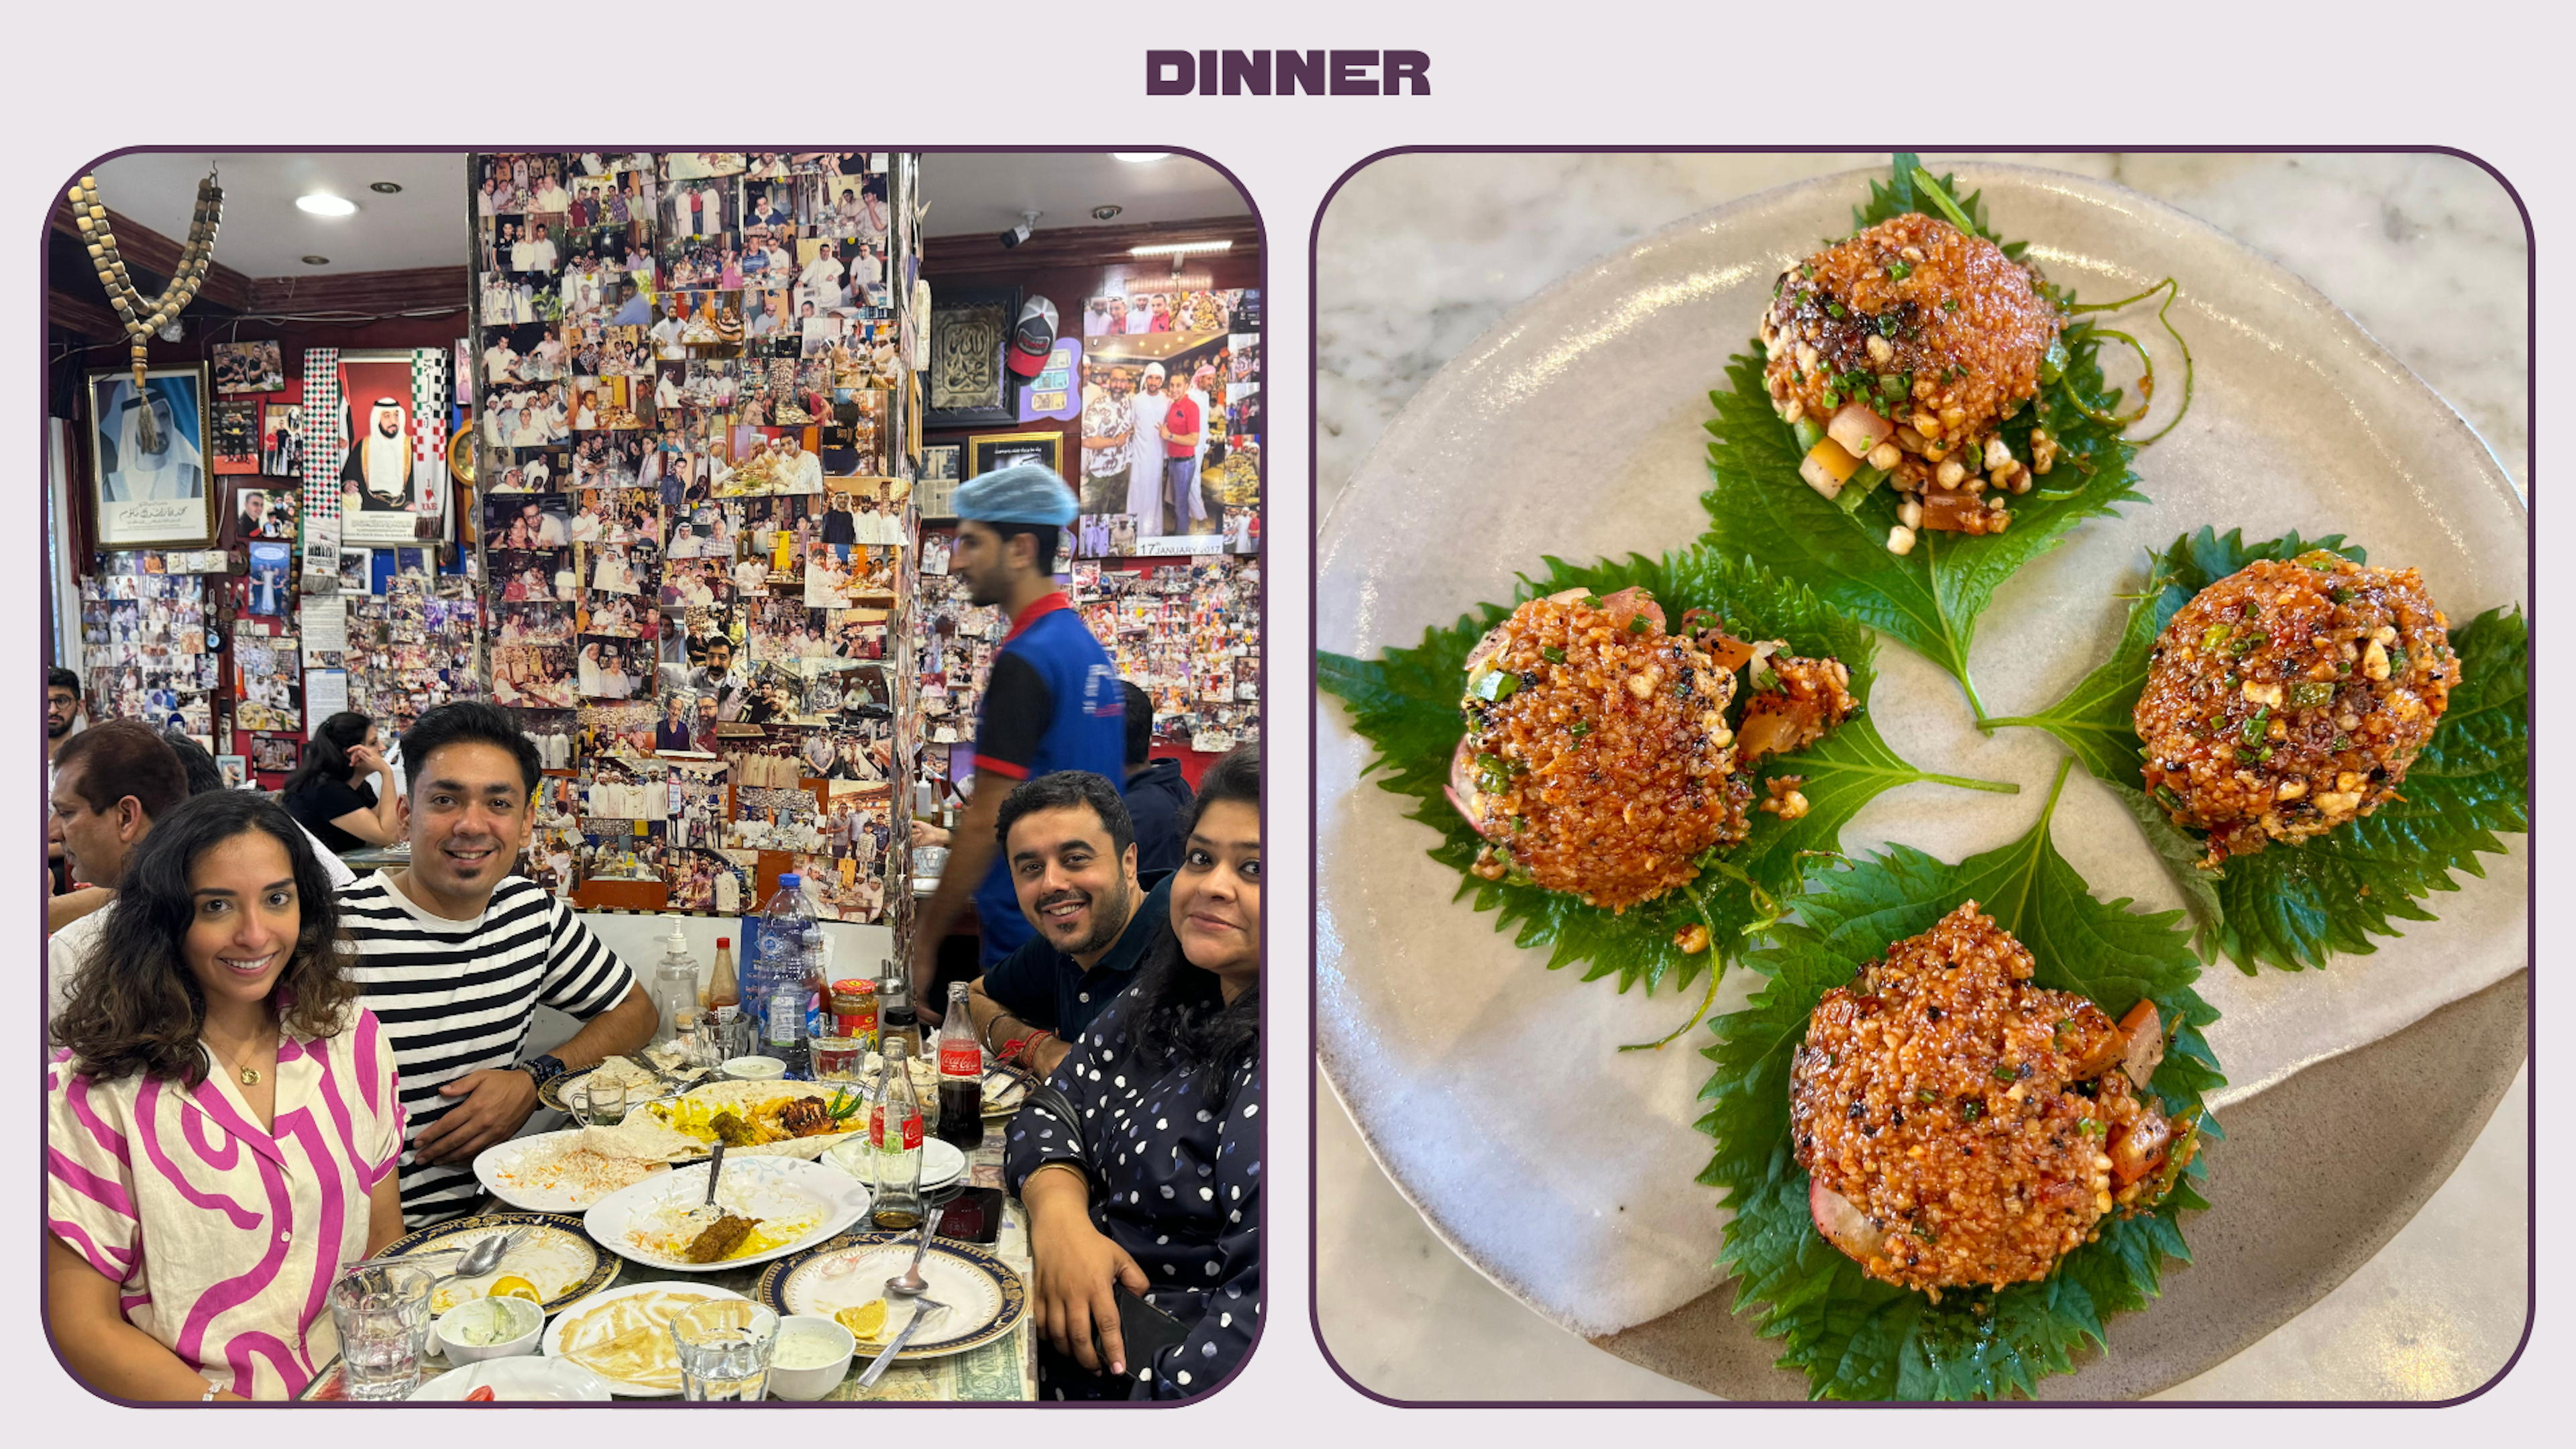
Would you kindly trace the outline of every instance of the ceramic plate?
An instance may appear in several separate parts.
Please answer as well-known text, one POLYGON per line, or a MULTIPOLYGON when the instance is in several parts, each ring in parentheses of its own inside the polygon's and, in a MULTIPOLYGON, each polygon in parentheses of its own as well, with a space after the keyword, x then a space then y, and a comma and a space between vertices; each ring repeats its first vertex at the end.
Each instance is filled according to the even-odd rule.
MULTIPOLYGON (((577 1185, 543 1185, 520 1178, 518 1170, 529 1158, 577 1139, 582 1129, 577 1128, 507 1140, 479 1153, 472 1164, 477 1178, 487 1192, 516 1208, 537 1212, 580 1213, 608 1194, 577 1185)), ((654 1175, 668 1171, 668 1164, 660 1164, 654 1175)))
MULTIPOLYGON (((1694 1180, 1710 1149, 1694 1126, 1708 1063, 1691 1049, 1618 1053, 1680 1027, 1696 1003, 1556 974, 1454 896, 1458 876, 1427 858, 1434 834, 1402 817, 1411 804, 1359 777, 1370 755, 1338 702, 1318 696, 1316 757, 1318 1057, 1388 1175, 1463 1259, 1548 1318, 1595 1337, 1704 1307, 1721 1287, 1717 1194, 1694 1180)), ((2000 587, 1980 625, 1971 670, 1996 716, 2024 715, 2055 700, 2111 651, 2145 552, 2197 528, 2347 533, 2381 564, 2415 565, 2452 618, 2529 599, 2527 514, 2507 474, 2464 422, 2342 312, 2293 275, 2205 224, 2117 186, 2059 173, 1988 164, 1956 168, 2006 235, 2028 238, 2049 277, 2087 297, 2121 297, 2173 274, 2184 292, 2173 312, 2199 364, 2191 416, 2137 462, 2148 503, 2087 524, 2000 587)), ((1749 339, 1774 277, 1824 238, 1845 233, 1869 173, 1852 172, 1760 194, 1693 217, 1572 274, 1514 311, 1428 383, 1386 433, 1318 531, 1316 647, 1367 656, 1513 593, 1516 573, 1550 554, 1573 560, 1684 548, 1702 531, 1708 391, 1749 339)), ((2527 964, 2528 873, 2522 840, 2429 906, 2442 918, 2320 974, 2206 972, 2199 988, 2229 1016, 2210 1032, 2237 1101, 2507 978, 2527 964)), ((1882 637, 1872 715, 1890 747, 1921 768, 2021 784, 2018 797, 1915 785, 1880 796, 1844 829, 1848 851, 1900 841, 1953 861, 2026 832, 2063 751, 2035 729, 1977 733, 1955 682, 1901 645, 1882 637)), ((2056 845, 2099 895, 2169 909, 2181 900, 2117 801, 2078 771, 2055 817, 2056 845)), ((2113 1389, 2096 1358, 2065 1387, 2140 1394, 2196 1374, 2321 1296, 2361 1258, 2287 1282, 2245 1283, 2208 1334, 2113 1389)), ((2231 1140, 2211 1150, 2215 1207, 2185 1232, 2284 1235, 2296 1224, 2235 1217, 2259 1193, 2229 1183, 2278 1169, 2231 1140)), ((2344 1191, 2419 1204, 2486 1117, 2460 1118, 2456 1147, 2408 1165, 2348 1163, 2344 1191)), ((2518 1061, 2500 1046, 2445 1079, 2401 1084, 2491 1106, 2518 1061)), ((1742 1336, 1750 1363, 1777 1357, 1744 1320, 1717 1312, 1700 1331, 1742 1336)), ((1728 1394, 1774 1394, 1776 1381, 1693 1379, 1728 1394)), ((1748 988, 1739 971, 1717 995, 1717 1012, 1741 1008, 1748 988)), ((2109 1324, 2115 1353, 2152 1307, 2109 1324)), ((2403 1223, 2372 1217, 2373 1248, 2403 1223)), ((2152 319, 2122 324, 2158 344, 2152 319)))
POLYGON ((611 1384, 587 1369, 565 1360, 532 1356, 516 1356, 465 1365, 425 1382, 409 1397, 412 1402, 460 1401, 478 1387, 491 1387, 495 1402, 550 1401, 605 1402, 611 1399, 611 1384))
MULTIPOLYGON (((928 1296, 949 1306, 948 1311, 930 1320, 898 1356, 899 1361, 940 1357, 978 1347, 1011 1332, 1026 1312, 1027 1288, 1018 1274, 989 1251, 937 1238, 924 1256, 921 1271, 929 1285, 928 1296)), ((763 1273, 753 1291, 757 1300, 783 1314, 831 1315, 885 1296, 884 1281, 905 1269, 917 1240, 914 1234, 859 1233, 800 1257, 778 1262, 763 1273)), ((898 1301, 891 1303, 889 1333, 898 1332, 912 1310, 898 1301)), ((858 1346, 863 1359, 884 1346, 882 1341, 858 1346)))
POLYGON ((728 1153, 718 1188, 718 1205, 744 1216, 772 1223, 806 1222, 792 1236, 744 1255, 707 1263, 694 1263, 639 1241, 637 1234, 652 1231, 651 1214, 670 1207, 704 1203, 710 1167, 702 1163, 657 1176, 608 1196, 586 1214, 582 1222, 593 1239, 621 1257, 659 1269, 688 1273, 722 1272, 771 1261, 823 1243, 861 1219, 869 1209, 870 1192, 846 1173, 805 1160, 774 1157, 743 1157, 728 1153))
POLYGON ((491 1286, 505 1276, 526 1278, 542 1296, 542 1306, 548 1315, 607 1284, 617 1274, 617 1260, 594 1245, 579 1218, 536 1212, 497 1212, 435 1225, 397 1239, 384 1250, 389 1254, 407 1254, 447 1248, 465 1248, 484 1237, 525 1227, 536 1228, 536 1236, 523 1247, 510 1252, 494 1272, 479 1278, 452 1281, 439 1286, 433 1309, 439 1313, 471 1297, 488 1295, 491 1286))
MULTIPOLYGON (((920 1187, 925 1191, 946 1186, 963 1178, 968 1166, 966 1155, 955 1146, 935 1137, 925 1137, 922 1145, 923 1157, 920 1187)), ((869 1145, 863 1137, 853 1137, 837 1143, 823 1154, 821 1161, 863 1183, 873 1183, 873 1176, 868 1169, 869 1145)))
MULTIPOLYGON (((671 1294, 702 1300, 745 1298, 744 1294, 701 1282, 660 1281, 628 1285, 597 1295, 555 1319, 540 1344, 549 1361, 615 1336, 618 1329, 628 1327, 621 1315, 611 1310, 622 1301, 671 1294)), ((602 1376, 616 1393, 639 1397, 672 1397, 680 1393, 675 1360, 666 1381, 636 1381, 602 1376)), ((671 1313, 687 1304, 648 1306, 656 1321, 666 1326, 671 1313)))
POLYGON ((1027 1095, 1028 1085, 1026 1081, 1007 1071, 996 1069, 987 1073, 983 1083, 982 1112, 986 1117, 1007 1116, 1015 1112, 1027 1095))
MULTIPOLYGON (((568 1089, 586 1080, 598 1067, 560 1073, 537 1088, 540 1104, 559 1112, 571 1113, 565 1095, 568 1089)), ((658 1084, 642 1092, 630 1085, 629 1109, 671 1093, 668 1085, 658 1084)))

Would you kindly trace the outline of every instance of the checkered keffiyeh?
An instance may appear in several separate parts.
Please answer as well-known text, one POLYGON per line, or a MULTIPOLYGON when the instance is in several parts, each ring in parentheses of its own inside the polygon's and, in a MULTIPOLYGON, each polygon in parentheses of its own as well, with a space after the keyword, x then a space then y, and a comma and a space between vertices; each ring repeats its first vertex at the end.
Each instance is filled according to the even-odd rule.
POLYGON ((448 385, 448 358, 445 348, 414 348, 412 359, 412 409, 415 461, 422 463, 443 463, 447 447, 448 385))
POLYGON ((303 355, 303 382, 300 406, 305 514, 307 518, 338 518, 342 509, 338 475, 345 443, 342 433, 344 414, 337 348, 308 348, 303 355))

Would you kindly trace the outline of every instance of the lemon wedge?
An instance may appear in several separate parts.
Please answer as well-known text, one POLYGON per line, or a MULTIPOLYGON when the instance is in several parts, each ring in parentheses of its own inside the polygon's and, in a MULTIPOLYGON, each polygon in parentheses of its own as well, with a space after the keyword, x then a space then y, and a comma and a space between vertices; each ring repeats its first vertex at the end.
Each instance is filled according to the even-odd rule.
POLYGON ((864 1304, 841 1310, 833 1317, 851 1332, 861 1342, 876 1342, 881 1340, 890 1307, 885 1299, 879 1297, 864 1304))
POLYGON ((514 1297, 542 1304, 542 1296, 531 1282, 514 1274, 497 1279, 492 1286, 488 1296, 497 1298, 514 1297))

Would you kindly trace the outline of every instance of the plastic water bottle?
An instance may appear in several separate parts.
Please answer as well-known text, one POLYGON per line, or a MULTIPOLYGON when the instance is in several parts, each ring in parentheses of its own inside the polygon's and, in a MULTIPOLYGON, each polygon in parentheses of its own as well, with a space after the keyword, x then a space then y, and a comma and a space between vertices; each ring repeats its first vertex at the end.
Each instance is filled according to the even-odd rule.
POLYGON ((794 1046, 802 1023, 805 936, 819 920, 810 900, 804 895, 801 876, 792 872, 780 876, 780 886, 760 915, 745 919, 741 969, 743 973, 743 1011, 768 1054, 787 1056, 775 1049, 781 1043, 794 1046), (781 1005, 788 1009, 783 1023, 776 1012, 781 1005), (782 1038, 779 1026, 788 1028, 782 1038))

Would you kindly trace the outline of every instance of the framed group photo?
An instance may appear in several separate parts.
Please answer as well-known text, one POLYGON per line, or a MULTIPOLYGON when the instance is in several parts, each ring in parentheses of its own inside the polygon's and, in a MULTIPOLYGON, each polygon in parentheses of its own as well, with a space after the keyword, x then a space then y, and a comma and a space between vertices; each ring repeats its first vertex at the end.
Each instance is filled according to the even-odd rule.
POLYGON ((139 394, 130 370, 92 371, 86 379, 90 437, 88 486, 99 546, 105 549, 204 546, 215 541, 216 517, 210 480, 206 369, 201 365, 149 369, 139 394), (157 448, 146 447, 147 434, 157 448))

